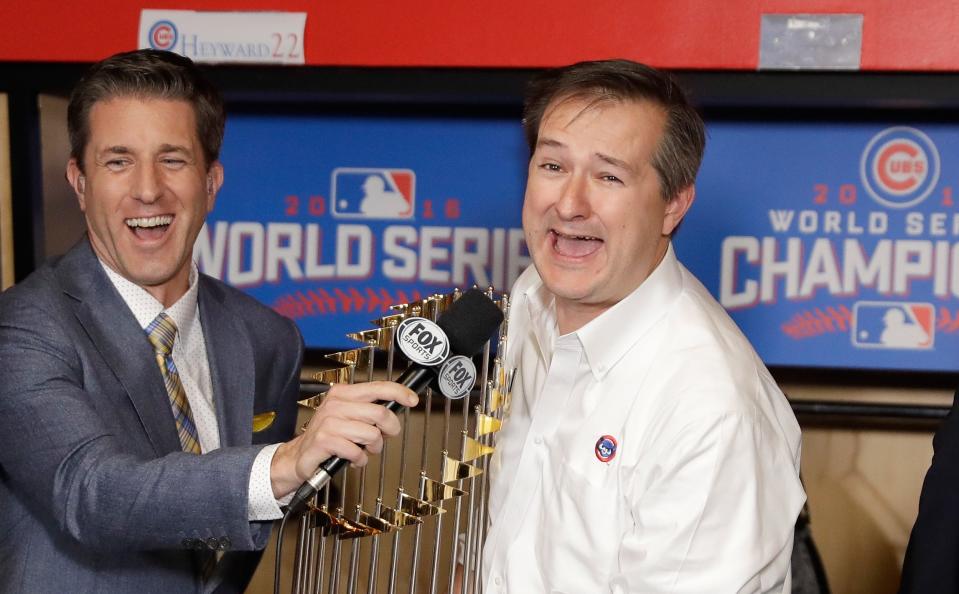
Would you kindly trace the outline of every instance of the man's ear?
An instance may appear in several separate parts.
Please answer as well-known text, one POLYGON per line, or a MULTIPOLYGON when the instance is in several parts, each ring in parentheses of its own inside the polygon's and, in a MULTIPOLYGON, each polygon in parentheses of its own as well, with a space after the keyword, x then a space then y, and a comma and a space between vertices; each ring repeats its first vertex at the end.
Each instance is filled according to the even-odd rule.
POLYGON ((75 158, 71 158, 67 163, 66 172, 66 177, 68 182, 74 190, 79 203, 80 210, 85 212, 85 176, 79 166, 75 158))
POLYGON ((677 228, 694 201, 695 197, 695 186, 691 184, 676 194, 666 205, 665 215, 663 223, 662 235, 669 236, 677 228))
POLYGON ((217 160, 212 163, 207 172, 206 186, 207 200, 207 212, 211 212, 214 206, 216 197, 224 181, 224 170, 222 164, 217 160))

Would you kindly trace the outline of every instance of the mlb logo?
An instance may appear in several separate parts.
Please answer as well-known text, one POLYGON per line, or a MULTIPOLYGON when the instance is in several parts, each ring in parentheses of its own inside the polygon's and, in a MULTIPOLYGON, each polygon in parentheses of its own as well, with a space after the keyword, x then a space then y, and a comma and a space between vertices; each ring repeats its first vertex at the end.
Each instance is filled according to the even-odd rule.
POLYGON ((932 304, 916 302, 864 302, 855 302, 853 310, 853 322, 852 341, 854 346, 862 348, 873 348, 926 350, 933 348, 935 332, 935 311, 932 304))
POLYGON ((413 219, 415 210, 415 173, 408 169, 363 168, 337 168, 332 172, 331 191, 332 216, 343 218, 392 219, 413 219))

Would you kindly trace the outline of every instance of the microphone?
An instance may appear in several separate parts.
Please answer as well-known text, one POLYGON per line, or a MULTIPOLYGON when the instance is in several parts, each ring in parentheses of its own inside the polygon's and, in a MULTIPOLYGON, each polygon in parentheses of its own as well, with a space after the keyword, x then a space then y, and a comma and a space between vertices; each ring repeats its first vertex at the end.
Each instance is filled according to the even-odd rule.
MULTIPOLYGON (((417 317, 406 318, 397 327, 393 341, 410 360, 410 365, 396 381, 420 395, 432 384, 436 384, 445 396, 456 399, 466 396, 474 385, 477 373, 471 357, 480 351, 504 318, 502 311, 479 289, 470 289, 450 305, 435 323, 428 319, 417 317)), ((308 500, 328 483, 337 472, 347 464, 348 460, 334 456, 323 462, 313 476, 299 487, 288 505, 287 514, 297 513, 306 507, 308 500)), ((394 413, 403 407, 394 400, 380 403, 394 413)))

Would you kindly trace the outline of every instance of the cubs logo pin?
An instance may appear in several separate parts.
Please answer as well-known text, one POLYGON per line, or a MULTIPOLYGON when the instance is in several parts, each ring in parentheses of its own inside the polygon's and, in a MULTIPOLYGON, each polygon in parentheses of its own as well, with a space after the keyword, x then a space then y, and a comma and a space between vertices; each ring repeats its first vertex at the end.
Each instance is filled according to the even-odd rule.
POLYGON ((608 435, 604 435, 596 442, 595 449, 595 454, 598 460, 604 463, 608 463, 615 457, 617 449, 617 440, 612 436, 608 435))

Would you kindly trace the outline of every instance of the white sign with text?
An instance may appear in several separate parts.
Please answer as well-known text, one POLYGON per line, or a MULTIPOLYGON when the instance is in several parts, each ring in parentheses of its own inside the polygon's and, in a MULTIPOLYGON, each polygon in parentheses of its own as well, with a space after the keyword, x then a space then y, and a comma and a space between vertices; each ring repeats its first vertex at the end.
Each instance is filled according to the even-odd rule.
POLYGON ((197 62, 226 63, 304 64, 304 37, 306 13, 300 12, 204 12, 184 10, 161 10, 143 9, 141 13, 139 28, 138 47, 176 52, 197 62))

